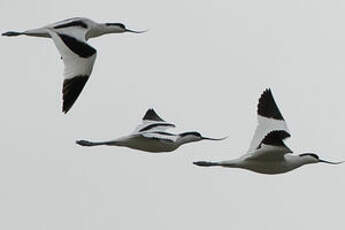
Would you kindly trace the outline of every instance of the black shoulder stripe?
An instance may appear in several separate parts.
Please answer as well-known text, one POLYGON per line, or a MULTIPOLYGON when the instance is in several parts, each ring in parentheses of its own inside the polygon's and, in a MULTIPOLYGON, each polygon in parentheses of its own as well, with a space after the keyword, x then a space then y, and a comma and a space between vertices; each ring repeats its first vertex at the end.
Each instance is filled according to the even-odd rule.
POLYGON ((58 34, 58 35, 66 45, 69 49, 70 49, 80 57, 85 58, 87 58, 95 54, 96 53, 96 49, 95 49, 87 44, 87 43, 80 41, 73 37, 63 34, 58 34))
POLYGON ((258 147, 259 149, 261 146, 261 144, 277 146, 281 146, 286 147, 286 146, 283 141, 285 139, 291 136, 290 135, 288 132, 287 132, 283 130, 276 130, 267 134, 262 141, 258 147))
POLYGON ((278 107, 273 97, 272 93, 270 89, 266 89, 261 96, 259 100, 257 112, 259 116, 260 115, 264 117, 277 119, 280 120, 285 120, 280 112, 278 107))
POLYGON ((164 122, 164 120, 158 116, 156 112, 152 109, 148 109, 143 118, 143 120, 157 121, 161 121, 164 122))
POLYGON ((174 141, 169 139, 163 138, 151 137, 149 138, 157 141, 162 141, 165 142, 163 141, 167 142, 174 143, 174 141))
POLYGON ((86 29, 88 28, 87 24, 80 20, 76 21, 74 21, 67 23, 55 26, 54 29, 58 29, 70 27, 81 27, 86 29))
POLYGON ((67 113, 73 105, 77 99, 84 87, 86 83, 89 78, 89 76, 85 75, 81 75, 70 79, 65 79, 63 83, 63 107, 62 112, 67 113))
POLYGON ((174 127, 174 126, 173 124, 165 123, 154 123, 156 124, 152 124, 145 127, 139 130, 139 132, 141 132, 149 130, 155 127, 162 126, 169 126, 174 127))
POLYGON ((152 132, 152 133, 164 135, 169 136, 177 136, 174 134, 169 133, 165 132, 157 131, 156 132, 152 132))

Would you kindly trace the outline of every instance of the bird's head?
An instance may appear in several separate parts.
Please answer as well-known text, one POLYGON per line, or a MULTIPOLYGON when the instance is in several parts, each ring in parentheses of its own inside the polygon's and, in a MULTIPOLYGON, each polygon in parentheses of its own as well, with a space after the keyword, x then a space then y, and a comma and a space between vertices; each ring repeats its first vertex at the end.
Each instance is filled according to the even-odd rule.
POLYGON ((320 159, 318 155, 314 153, 304 153, 299 155, 303 161, 307 164, 315 163, 319 163, 336 164, 340 164, 344 162, 345 161, 336 162, 332 162, 320 159))
POLYGON ((128 29, 127 29, 125 25, 121 23, 106 23, 105 22, 104 27, 108 34, 109 33, 122 33, 126 32, 137 33, 142 33, 146 31, 136 31, 128 29))
POLYGON ((302 153, 304 154, 300 154, 299 156, 303 161, 304 162, 307 164, 308 163, 318 163, 319 161, 319 156, 313 153, 302 153))
POLYGON ((216 141, 219 140, 223 140, 227 138, 228 137, 220 138, 215 138, 203 137, 199 132, 195 132, 195 131, 193 132, 186 132, 179 134, 180 138, 180 140, 184 143, 194 142, 204 140, 212 140, 216 141))

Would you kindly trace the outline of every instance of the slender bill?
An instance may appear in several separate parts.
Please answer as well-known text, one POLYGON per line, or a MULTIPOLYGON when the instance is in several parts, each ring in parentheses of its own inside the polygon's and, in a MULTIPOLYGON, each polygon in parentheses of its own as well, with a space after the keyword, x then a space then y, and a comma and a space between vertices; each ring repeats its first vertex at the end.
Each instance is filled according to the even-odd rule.
POLYGON ((319 162, 330 164, 340 164, 345 162, 345 161, 335 162, 333 162, 322 160, 320 158, 319 162))
POLYGON ((227 135, 226 137, 220 138, 214 138, 202 137, 203 140, 211 140, 218 141, 223 140, 229 137, 227 135))
POLYGON ((140 31, 136 31, 128 29, 124 30, 127 32, 136 33, 143 33, 148 31, 146 30, 140 31))

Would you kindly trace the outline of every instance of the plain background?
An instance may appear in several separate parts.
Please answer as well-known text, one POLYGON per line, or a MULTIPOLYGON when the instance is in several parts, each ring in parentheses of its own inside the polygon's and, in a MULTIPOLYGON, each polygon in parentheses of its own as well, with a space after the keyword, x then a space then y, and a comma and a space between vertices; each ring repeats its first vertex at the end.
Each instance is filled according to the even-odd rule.
POLYGON ((0 195, 0 228, 9 230, 72 229, 260 229, 344 229, 345 165, 334 166, 322 164, 309 165, 285 174, 272 176, 262 175, 239 169, 200 168, 191 164, 197 160, 224 160, 238 157, 246 152, 255 129, 257 100, 264 89, 270 87, 293 136, 286 143, 298 153, 316 151, 325 160, 345 160, 343 128, 345 124, 344 92, 345 60, 345 2, 333 0, 277 0, 232 0, 116 1, 92 1, 0 0, 0 32, 30 29, 75 16, 84 16, 99 22, 121 22, 131 29, 149 29, 148 33, 107 35, 88 42, 99 51, 92 76, 78 100, 66 116, 61 111, 61 92, 63 64, 53 42, 48 39, 24 37, 12 38, 0 37, 1 80, 0 89, 1 112, 0 195), (174 132, 197 131, 206 136, 217 137, 229 135, 227 140, 220 142, 201 142, 186 145, 172 153, 158 154, 146 153, 124 148, 108 147, 85 148, 75 144, 76 139, 107 140, 128 134, 139 124, 146 110, 152 106, 162 118, 177 125, 174 132))

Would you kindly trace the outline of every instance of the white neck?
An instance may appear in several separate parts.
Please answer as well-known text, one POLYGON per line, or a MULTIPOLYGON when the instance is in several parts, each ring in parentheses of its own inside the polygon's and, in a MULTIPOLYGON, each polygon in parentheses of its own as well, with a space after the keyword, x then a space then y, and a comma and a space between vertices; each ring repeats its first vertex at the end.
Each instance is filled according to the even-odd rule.
POLYGON ((176 142, 178 145, 182 145, 188 143, 199 141, 202 139, 198 138, 197 138, 193 136, 187 135, 188 136, 179 137, 176 141, 176 142))
POLYGON ((291 164, 296 166, 296 168, 306 164, 318 163, 317 162, 315 159, 308 157, 302 157, 298 155, 287 155, 286 158, 287 161, 291 164))

